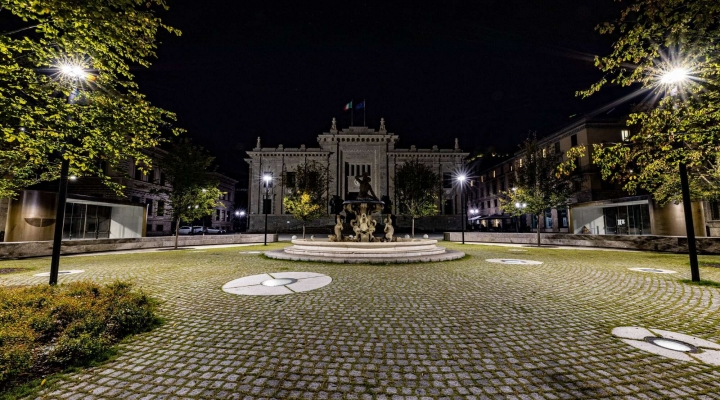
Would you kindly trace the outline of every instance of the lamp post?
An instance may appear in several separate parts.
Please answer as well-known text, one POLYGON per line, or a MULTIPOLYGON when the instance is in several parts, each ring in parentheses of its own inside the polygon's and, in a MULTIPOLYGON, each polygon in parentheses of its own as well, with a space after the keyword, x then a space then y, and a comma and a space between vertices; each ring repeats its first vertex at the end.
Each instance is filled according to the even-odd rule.
POLYGON ((263 202, 263 211, 265 215, 264 234, 264 245, 267 246, 267 229, 268 215, 270 211, 270 206, 269 191, 270 185, 272 181, 272 176, 266 173, 263 177, 263 182, 264 180, 266 190, 265 195, 263 202))
POLYGON ((463 173, 457 177, 460 186, 461 196, 461 200, 463 217, 461 223, 461 227, 462 244, 465 244, 465 220, 467 219, 466 204, 464 196, 465 192, 464 188, 467 177, 463 173))
MULTIPOLYGON (((523 210, 525 207, 526 209, 527 204, 525 203, 516 202, 515 205, 516 208, 520 210, 523 210)), ((516 217, 516 229, 519 234, 520 231, 520 221, 519 217, 516 217)), ((513 191, 515 191, 518 189, 514 188, 513 187, 513 191)))
MULTIPOLYGON (((56 204, 56 210, 55 227, 54 231, 49 282, 50 285, 56 285, 58 280, 60 256, 67 195, 67 190, 69 175, 69 160, 65 158, 61 155, 62 159, 61 164, 60 179, 56 204)), ((78 92, 77 85, 89 77, 81 65, 66 63, 68 64, 56 65, 58 75, 63 80, 71 83, 72 89, 68 98, 68 103, 71 104, 75 102, 78 92)))
MULTIPOLYGON (((687 166, 685 161, 681 161, 678 166, 680 177, 682 198, 687 239, 688 251, 692 281, 699 282, 700 278, 693 218, 692 217, 692 211, 687 166)), ((670 96, 677 94, 677 87, 688 81, 690 77, 687 69, 680 67, 675 67, 663 73, 660 77, 660 83, 672 87, 669 91, 670 96)))
POLYGON ((239 210, 241 211, 235 211, 235 215, 239 221, 240 221, 238 225, 240 228, 241 230, 242 220, 242 219, 245 215, 246 214, 244 210, 239 210))

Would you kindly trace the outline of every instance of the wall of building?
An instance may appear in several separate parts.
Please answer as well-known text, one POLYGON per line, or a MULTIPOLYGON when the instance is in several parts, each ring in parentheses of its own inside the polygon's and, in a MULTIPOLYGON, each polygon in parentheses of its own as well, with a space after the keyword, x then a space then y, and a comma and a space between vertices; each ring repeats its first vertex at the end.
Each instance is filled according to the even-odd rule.
MULTIPOLYGON (((653 202, 651 215, 653 220, 652 231, 654 235, 686 236, 686 232, 684 208, 682 203, 676 204, 670 203, 662 207, 653 202)), ((692 210, 694 230, 697 237, 702 237, 706 236, 705 215, 702 202, 692 202, 692 210)))
POLYGON ((146 220, 145 215, 146 210, 141 207, 121 206, 113 206, 112 209, 110 227, 110 239, 127 238, 139 238, 143 236, 143 231, 146 220))

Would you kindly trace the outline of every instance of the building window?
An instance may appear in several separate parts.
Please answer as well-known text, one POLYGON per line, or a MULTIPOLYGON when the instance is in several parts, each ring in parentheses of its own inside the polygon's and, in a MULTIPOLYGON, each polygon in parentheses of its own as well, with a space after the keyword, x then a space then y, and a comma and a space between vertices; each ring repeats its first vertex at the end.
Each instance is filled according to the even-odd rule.
POLYGON ((221 210, 221 221, 226 221, 226 214, 225 210, 221 210))
POLYGON ((162 186, 164 186, 166 181, 166 176, 164 172, 162 172, 160 173, 159 184, 162 186))
POLYGON ((141 170, 140 170, 139 166, 136 166, 135 168, 134 179, 138 180, 142 180, 142 175, 143 175, 141 170))
POLYGON ((630 131, 628 130, 621 130, 621 139, 622 141, 626 141, 629 140, 630 136, 630 131))
POLYGON ((160 224, 156 225, 156 231, 161 232, 159 231, 164 231, 164 226, 160 224))
POLYGON ((552 228, 552 214, 551 209, 547 209, 546 211, 545 209, 545 228, 552 228))
POLYGON ((287 172, 286 175, 286 186, 291 188, 295 186, 296 184, 296 172, 287 172))
POLYGON ((506 187, 505 189, 505 180, 503 179, 501 179, 500 184, 500 189, 501 191, 505 191, 506 187))
POLYGON ((152 225, 150 224, 146 224, 146 232, 150 232, 152 229, 152 225))
POLYGON ((140 203, 140 198, 137 196, 132 196, 131 198, 131 202, 134 203, 140 203))
POLYGON ((711 215, 711 220, 720 220, 720 202, 715 201, 711 201, 710 203, 711 215))
POLYGON ((547 154, 547 150, 548 149, 544 148, 542 150, 542 157, 545 158, 546 158, 547 154))
POLYGON ((165 211, 164 207, 165 207, 164 201, 158 201, 157 206, 157 216, 164 216, 164 211, 165 211))
POLYGON ((153 200, 151 199, 147 199, 145 200, 147 211, 147 215, 150 216, 152 215, 153 207, 153 200))
POLYGON ((559 208, 558 210, 557 208, 559 227, 562 228, 568 228, 569 225, 568 220, 568 212, 566 208, 559 208))
POLYGON ((494 199, 494 207, 498 207, 498 200, 496 199, 494 199))
POLYGON ((453 184, 452 174, 450 173, 443 173, 443 188, 452 188, 453 184))
POLYGON ((490 208, 491 207, 490 202, 488 199, 487 203, 487 207, 490 208))
POLYGON ((218 221, 220 220, 220 210, 216 209, 216 216, 215 220, 218 221))
POLYGON ((578 145, 578 141, 577 136, 578 135, 575 134, 571 135, 571 146, 574 147, 578 145))
POLYGON ((561 153, 561 151, 560 142, 555 142, 554 145, 554 149, 555 155, 560 155, 561 153))
POLYGON ((492 175, 493 178, 497 177, 496 176, 496 172, 497 171, 493 170, 492 175))
POLYGON ((480 207, 483 211, 485 207, 484 206, 484 202, 482 202, 480 203, 480 207))
POLYGON ((518 167, 521 168, 523 167, 523 160, 521 157, 518 161, 518 167))

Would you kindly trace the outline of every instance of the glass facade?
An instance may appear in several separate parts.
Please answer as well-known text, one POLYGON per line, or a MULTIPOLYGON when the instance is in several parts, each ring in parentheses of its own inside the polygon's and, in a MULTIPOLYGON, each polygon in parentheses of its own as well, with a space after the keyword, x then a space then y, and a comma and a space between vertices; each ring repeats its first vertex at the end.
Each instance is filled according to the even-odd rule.
POLYGON ((90 239, 109 238, 111 221, 112 207, 88 204, 74 203, 68 202, 66 205, 65 218, 63 228, 63 240, 80 239, 90 239))
POLYGON ((643 202, 635 202, 611 204, 599 206, 581 207, 573 208, 573 232, 581 234, 612 235, 651 235, 651 221, 648 202, 643 202))

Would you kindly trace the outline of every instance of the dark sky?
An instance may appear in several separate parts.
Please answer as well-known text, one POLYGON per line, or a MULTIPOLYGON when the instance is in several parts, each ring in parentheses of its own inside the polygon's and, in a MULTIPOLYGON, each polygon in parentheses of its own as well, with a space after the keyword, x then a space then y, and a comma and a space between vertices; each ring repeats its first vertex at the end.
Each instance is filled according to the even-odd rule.
MULTIPOLYGON (((171 2, 164 21, 184 32, 180 38, 163 33, 158 56, 150 70, 136 72, 140 85, 153 103, 179 114, 179 125, 189 130, 189 136, 215 154, 221 171, 241 179, 246 169, 243 150, 253 148, 257 136, 262 136, 264 146, 316 146, 316 135, 329 129, 331 118, 337 117, 341 128, 349 125, 349 114, 342 111, 345 102, 367 100, 367 125, 377 129, 380 117, 386 118, 388 130, 400 135, 401 145, 453 147, 453 138, 458 136, 462 148, 470 151, 491 146, 512 151, 530 129, 542 136, 569 122, 570 115, 588 113, 621 96, 616 88, 584 101, 574 95, 576 90, 584 89, 603 75, 593 66, 592 55, 609 53, 612 39, 594 32, 595 25, 619 16, 619 5, 611 0, 405 1, 338 1, 323 3, 315 1, 228 1, 211 0, 171 2)), ((362 125, 362 111, 355 113, 355 125, 362 125)))

